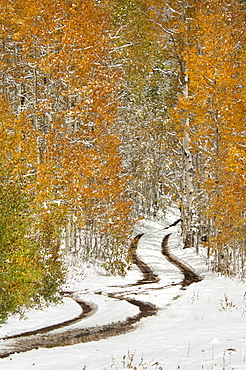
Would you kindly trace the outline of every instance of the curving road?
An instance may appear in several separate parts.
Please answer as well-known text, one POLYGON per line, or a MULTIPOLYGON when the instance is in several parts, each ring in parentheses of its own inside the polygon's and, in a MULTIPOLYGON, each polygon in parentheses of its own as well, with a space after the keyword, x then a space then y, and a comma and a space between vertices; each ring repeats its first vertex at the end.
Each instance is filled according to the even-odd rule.
MULTIPOLYGON (((51 348, 51 347, 72 345, 76 343, 81 343, 103 339, 125 333, 136 329, 136 323, 145 317, 156 315, 159 310, 150 303, 143 302, 139 300, 127 298, 121 291, 116 293, 108 293, 108 297, 120 300, 125 300, 139 308, 139 313, 134 316, 118 322, 100 326, 93 326, 86 328, 69 328, 70 325, 78 322, 89 316, 93 315, 96 310, 95 306, 86 302, 75 300, 80 304, 83 312, 75 318, 58 324, 32 331, 29 331, 21 334, 5 337, 7 347, 0 352, 0 358, 6 357, 14 353, 18 353, 42 347, 51 348), (65 331, 58 333, 52 332, 53 330, 66 327, 65 331)), ((180 269, 184 276, 183 280, 179 283, 182 289, 190 284, 203 280, 195 272, 171 254, 168 247, 168 241, 171 234, 164 235, 161 245, 161 249, 162 253, 166 259, 180 269)), ((142 273, 143 278, 134 284, 126 285, 132 287, 139 285, 157 283, 160 279, 151 269, 146 263, 141 260, 137 254, 137 250, 139 239, 145 234, 139 234, 133 240, 130 247, 130 252, 132 256, 132 260, 138 267, 142 273)), ((165 229, 176 225, 180 220, 177 221, 165 229)))

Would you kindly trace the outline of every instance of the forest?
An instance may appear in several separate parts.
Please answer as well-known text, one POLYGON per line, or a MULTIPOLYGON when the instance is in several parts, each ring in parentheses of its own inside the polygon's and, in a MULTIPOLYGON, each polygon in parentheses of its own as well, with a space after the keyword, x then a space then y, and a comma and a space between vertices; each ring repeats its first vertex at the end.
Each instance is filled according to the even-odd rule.
POLYGON ((214 271, 230 276, 246 277, 245 193, 246 51, 246 1, 232 0, 47 0, 0 0, 0 194, 0 322, 4 322, 12 312, 21 312, 22 308, 42 305, 59 300, 58 292, 65 279, 66 260, 70 254, 93 264, 98 264, 111 274, 125 274, 131 261, 129 247, 134 223, 141 218, 162 219, 167 205, 176 204, 180 208, 183 243, 184 248, 194 248, 196 252, 205 251, 214 271))

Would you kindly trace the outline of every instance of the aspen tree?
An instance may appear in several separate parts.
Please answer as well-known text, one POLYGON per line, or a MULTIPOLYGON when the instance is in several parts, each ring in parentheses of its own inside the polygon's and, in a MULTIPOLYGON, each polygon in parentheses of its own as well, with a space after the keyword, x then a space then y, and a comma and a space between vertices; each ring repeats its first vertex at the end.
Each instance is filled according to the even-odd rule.
POLYGON ((164 154, 169 150, 168 145, 170 127, 167 123, 166 101, 171 94, 172 73, 164 63, 165 53, 160 48, 157 42, 155 27, 149 16, 148 1, 125 1, 114 1, 114 10, 112 40, 115 46, 112 51, 112 57, 115 65, 119 65, 120 73, 119 85, 120 91, 120 104, 118 112, 118 122, 116 122, 116 129, 120 136, 121 140, 120 148, 123 155, 124 172, 131 175, 128 184, 128 193, 133 202, 134 217, 146 216, 155 217, 164 211, 168 200, 166 192, 166 183, 165 172, 169 170, 170 161, 164 154))
MULTIPOLYGON (((189 71, 186 64, 185 55, 186 48, 188 48, 192 45, 194 35, 191 29, 191 21, 197 1, 170 0, 171 1, 149 1, 150 13, 150 17, 155 25, 157 38, 160 46, 165 52, 167 62, 170 66, 176 79, 176 89, 179 101, 186 101, 190 97, 189 84, 189 71)), ((175 129, 180 142, 180 148, 182 160, 178 161, 177 165, 182 167, 180 178, 179 193, 182 222, 182 230, 184 246, 187 247, 193 246, 193 198, 194 194, 193 176, 194 172, 190 141, 190 119, 188 110, 182 110, 180 115, 179 108, 175 107, 175 98, 169 106, 170 117, 170 121, 175 129)))
POLYGON ((233 1, 229 4, 225 1, 214 0, 201 2, 196 10, 194 21, 194 29, 196 36, 196 45, 187 50, 186 60, 189 72, 191 96, 184 105, 191 115, 191 128, 192 146, 200 157, 200 167, 196 176, 201 192, 197 199, 197 206, 209 219, 209 225, 207 245, 215 251, 217 256, 216 267, 225 273, 236 273, 241 260, 244 256, 245 230, 244 224, 245 202, 245 195, 244 172, 242 162, 245 157, 245 103, 244 99, 245 63, 245 26, 244 19, 245 15, 237 1, 233 1), (234 271, 230 269, 231 261, 231 250, 234 250, 234 271))
MULTIPOLYGON (((111 127, 118 106, 113 80, 117 78, 117 72, 110 69, 110 44, 108 40, 110 25, 110 7, 105 4, 96 4, 91 0, 74 2, 42 0, 34 2, 27 1, 24 5, 20 0, 6 7, 5 21, 6 25, 2 50, 4 58, 2 66, 6 76, 3 87, 9 101, 16 113, 23 112, 30 118, 33 128, 37 131, 38 153, 36 184, 37 186, 36 203, 40 216, 39 227, 45 229, 45 224, 49 225, 49 236, 54 248, 59 232, 63 226, 67 231, 66 241, 68 249, 81 240, 81 249, 95 250, 94 243, 99 245, 104 230, 98 225, 108 220, 105 216, 105 203, 107 203, 107 211, 115 220, 119 220, 123 231, 117 233, 117 248, 128 249, 124 246, 129 230, 130 203, 125 198, 123 177, 117 183, 115 179, 121 177, 121 163, 118 151, 119 142, 111 127), (89 233, 89 244, 82 236, 89 233), (109 201, 105 188, 112 193, 109 201), (116 211, 114 207, 115 202, 119 205, 116 211), (117 163, 117 168, 111 161, 117 163), (114 194, 116 201, 112 200, 114 194)), ((105 243, 105 248, 101 245, 103 259, 107 260, 107 247, 109 243, 105 243)), ((124 260, 124 253, 119 253, 119 262, 124 260)), ((113 225, 109 232, 114 234, 113 225)), ((100 257, 96 251, 95 256, 100 257)))
POLYGON ((45 243, 39 243, 42 238, 47 240, 47 229, 38 228, 36 220, 41 216, 36 205, 35 197, 36 193, 36 162, 37 144, 34 131, 29 131, 26 115, 22 114, 17 118, 15 113, 11 109, 5 99, 1 97, 0 102, 0 208, 0 289, 0 322, 5 321, 10 314, 16 312, 21 312, 23 308, 43 304, 44 302, 57 301, 57 291, 63 282, 63 274, 57 254, 45 243))

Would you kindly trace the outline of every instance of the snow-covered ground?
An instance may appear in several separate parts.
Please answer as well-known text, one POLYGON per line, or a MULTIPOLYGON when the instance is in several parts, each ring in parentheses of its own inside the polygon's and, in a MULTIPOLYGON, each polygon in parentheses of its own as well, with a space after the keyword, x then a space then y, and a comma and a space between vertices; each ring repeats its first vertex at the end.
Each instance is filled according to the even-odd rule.
MULTIPOLYGON (((142 259, 152 267, 161 279, 158 283, 140 286, 126 286, 141 278, 141 274, 134 265, 125 278, 104 276, 90 272, 82 280, 79 272, 74 275, 67 289, 77 291, 76 296, 94 304, 97 308, 95 314, 72 326, 81 327, 99 325, 117 321, 136 314, 138 309, 127 302, 107 297, 109 292, 119 293, 129 297, 134 297, 153 304, 160 308, 157 315, 143 319, 137 325, 135 330, 125 334, 98 341, 48 349, 42 348, 24 353, 16 354, 0 360, 0 370, 78 370, 131 369, 135 369, 196 370, 201 369, 246 370, 246 284, 238 280, 217 276, 208 271, 204 259, 195 255, 193 251, 180 247, 179 225, 165 230, 164 227, 176 220, 179 216, 173 212, 168 214, 165 222, 139 221, 133 235, 143 232, 147 233, 140 240, 138 252, 142 259), (160 252, 160 244, 163 237, 170 232, 169 247, 173 254, 191 267, 204 278, 201 282, 193 284, 182 290, 180 285, 174 285, 182 281, 182 275, 178 269, 167 261, 160 252)), ((0 328, 0 337, 34 329, 70 319, 79 315, 81 309, 71 298, 64 298, 64 304, 48 308, 43 311, 29 311, 26 315, 26 319, 19 321, 17 317, 10 318, 8 322, 0 328)), ((6 341, 0 340, 0 350, 6 345, 6 341)))

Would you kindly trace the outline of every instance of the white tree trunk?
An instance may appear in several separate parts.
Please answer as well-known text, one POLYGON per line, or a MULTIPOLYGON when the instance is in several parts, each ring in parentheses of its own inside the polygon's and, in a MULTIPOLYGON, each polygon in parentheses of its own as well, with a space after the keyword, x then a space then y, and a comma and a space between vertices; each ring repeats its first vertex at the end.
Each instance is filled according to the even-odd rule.
MULTIPOLYGON (((193 166, 189 143, 190 140, 189 135, 189 127, 190 129, 189 117, 187 116, 184 120, 184 125, 183 148, 183 172, 182 207, 182 217, 183 233, 183 237, 184 247, 190 247, 193 245, 192 228, 192 215, 193 189, 193 175, 194 171, 193 166)), ((188 71, 184 66, 183 71, 183 94, 186 100, 189 96, 188 81, 188 71)))

